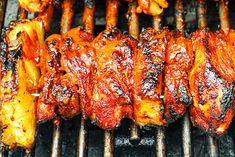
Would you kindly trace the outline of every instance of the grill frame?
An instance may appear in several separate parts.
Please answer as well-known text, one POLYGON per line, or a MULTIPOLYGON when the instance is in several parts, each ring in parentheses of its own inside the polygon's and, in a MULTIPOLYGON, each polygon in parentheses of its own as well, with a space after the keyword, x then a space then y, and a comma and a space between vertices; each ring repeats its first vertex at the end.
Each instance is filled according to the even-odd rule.
MULTIPOLYGON (((192 148, 190 135, 190 126, 189 117, 187 113, 183 118, 181 122, 182 122, 182 138, 183 156, 193 156, 193 151, 190 149, 192 148)), ((83 156, 87 154, 87 139, 86 137, 89 131, 86 122, 83 118, 80 122, 79 136, 78 141, 77 156, 83 156)), ((162 127, 157 127, 156 130, 155 148, 156 156, 160 156, 162 157, 166 156, 166 146, 165 142, 167 134, 166 133, 166 128, 162 127)), ((61 155, 60 149, 61 125, 55 124, 53 128, 53 136, 51 150, 52 148, 51 155, 53 157, 61 155)), ((114 135, 113 131, 105 131, 104 136, 104 156, 113 156, 114 140, 114 135)), ((209 149, 208 150, 213 157, 218 156, 219 152, 218 144, 219 142, 217 138, 208 135, 207 137, 209 149)), ((199 3, 197 12, 198 12, 199 23, 199 27, 205 27, 206 22, 205 17, 207 16, 206 11, 205 7, 205 3, 199 3)), ((153 18, 153 24, 155 28, 159 28, 160 26, 161 17, 158 16, 153 18)), ((20 150, 22 156, 34 156, 34 152, 22 150, 20 150)), ((5 10, 7 2, 5 0, 0 7, 0 22, 4 20, 1 17, 1 10, 5 10)), ((18 18, 22 18, 26 17, 27 13, 23 10, 19 10, 18 14, 18 18)), ((0 154, 0 156, 11 156, 11 151, 7 151, 3 149, 0 154)), ((177 10, 179 11, 174 13, 178 16, 183 16, 183 7, 182 10, 177 10)), ((137 143, 141 141, 139 139, 141 135, 135 133, 139 131, 134 131, 131 133, 135 134, 137 138, 134 141, 138 138, 137 143)), ((221 0, 220 7, 226 3, 225 1, 221 0)), ((220 14, 225 14, 221 10, 224 10, 220 8, 220 14)), ((177 0, 176 3, 180 3, 182 0, 177 0)), ((179 27, 182 26, 183 22, 179 27)), ((174 7, 177 8, 177 5, 174 7)), ((226 12, 226 8, 224 11, 226 12)), ((178 20, 175 22, 179 21, 181 20, 178 20)), ((130 138, 132 137, 130 134, 130 138)), ((155 129, 151 130, 154 131, 155 129)), ((202 2, 204 1, 199 1, 202 2)))

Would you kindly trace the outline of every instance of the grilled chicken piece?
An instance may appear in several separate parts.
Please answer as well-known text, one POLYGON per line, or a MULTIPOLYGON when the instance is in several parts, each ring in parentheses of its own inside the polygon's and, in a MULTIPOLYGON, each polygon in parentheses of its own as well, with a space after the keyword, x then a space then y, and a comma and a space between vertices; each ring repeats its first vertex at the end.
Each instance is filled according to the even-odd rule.
POLYGON ((43 122, 49 120, 55 117, 57 114, 61 116, 65 119, 70 118, 80 113, 78 89, 77 86, 70 80, 73 80, 69 75, 64 73, 61 69, 61 49, 63 42, 63 37, 59 35, 55 34, 47 38, 45 42, 39 51, 39 55, 40 61, 38 65, 41 69, 40 88, 41 90, 37 105, 37 122, 43 122))
POLYGON ((233 116, 233 107, 230 103, 232 96, 233 89, 233 85, 231 82, 227 81, 220 76, 218 74, 212 65, 212 62, 209 57, 213 50, 214 49, 209 49, 208 41, 210 32, 207 30, 200 30, 195 32, 192 36, 193 49, 195 53, 195 60, 192 68, 189 74, 189 79, 190 91, 192 95, 193 99, 193 104, 190 108, 190 116, 194 126, 197 126, 202 129, 213 134, 217 134, 219 135, 224 133, 227 129, 232 120, 233 116))
POLYGON ((138 50, 134 57, 134 61, 135 61, 133 74, 134 80, 133 90, 134 104, 134 119, 136 123, 143 126, 148 124, 159 125, 164 125, 166 122, 164 118, 164 106, 160 100, 160 96, 162 93, 162 76, 165 60, 167 45, 167 37, 169 32, 166 28, 161 31, 157 31, 151 28, 149 28, 140 34, 140 42, 138 46, 138 50))
POLYGON ((168 3, 167 0, 137 0, 138 2, 138 6, 136 10, 138 14, 139 13, 144 12, 146 14, 154 16, 156 15, 160 15, 163 11, 163 9, 168 7, 168 3))
POLYGON ((61 60, 62 69, 68 74, 71 79, 72 83, 79 87, 78 91, 81 97, 80 98, 80 102, 81 108, 83 112, 88 113, 87 108, 89 108, 90 104, 92 88, 92 82, 91 82, 93 70, 93 64, 94 52, 90 45, 93 39, 93 36, 81 29, 81 27, 76 28, 72 29, 64 35, 63 42, 61 50, 62 57, 61 60))
POLYGON ((84 114, 92 119, 94 123, 95 123, 102 128, 107 129, 111 129, 117 127, 122 119, 126 117, 132 118, 133 111, 131 97, 131 88, 133 80, 132 79, 133 61, 133 57, 136 50, 137 42, 133 39, 126 35, 122 34, 122 32, 116 29, 110 29, 102 32, 93 40, 92 45, 94 49, 96 54, 94 58, 96 63, 96 72, 93 77, 93 88, 92 92, 91 105, 89 109, 86 109, 90 112, 84 114))
POLYGON ((19 4, 21 8, 23 8, 28 11, 31 12, 43 12, 48 6, 49 5, 54 1, 52 0, 19 0, 19 4))
POLYGON ((188 80, 188 73, 193 63, 193 53, 191 40, 187 39, 180 35, 176 33, 176 34, 173 35, 177 37, 171 37, 168 43, 168 46, 166 54, 166 65, 164 68, 164 100, 163 98, 164 104, 164 111, 167 122, 171 122, 174 121, 180 117, 185 113, 187 106, 189 106, 192 102, 192 100, 191 95, 189 91, 188 80))
POLYGON ((3 42, 1 43, 0 72, 0 99, 1 103, 0 108, 0 124, 2 129, 2 142, 12 148, 16 146, 27 148, 31 148, 33 144, 35 137, 36 123, 35 110, 35 106, 36 98, 30 94, 37 90, 37 86, 40 75, 39 71, 34 60, 36 50, 43 43, 44 37, 44 29, 42 21, 32 20, 22 20, 17 22, 12 22, 4 34, 3 38, 3 42))

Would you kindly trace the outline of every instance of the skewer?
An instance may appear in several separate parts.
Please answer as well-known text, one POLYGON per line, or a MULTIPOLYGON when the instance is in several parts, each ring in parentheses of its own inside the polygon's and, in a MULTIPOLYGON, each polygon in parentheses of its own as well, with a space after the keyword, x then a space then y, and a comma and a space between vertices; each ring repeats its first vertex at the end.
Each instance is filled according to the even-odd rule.
MULTIPOLYGON (((206 4, 205 0, 199 0, 197 1, 198 3, 197 7, 198 23, 198 28, 201 29, 205 28, 207 26, 206 19, 206 4)), ((208 151, 210 156, 213 157, 218 157, 218 143, 217 139, 216 139, 213 137, 209 135, 208 136, 208 146, 209 150, 208 151)))
MULTIPOLYGON (((166 138, 165 127, 159 126, 156 130, 156 157, 165 157, 166 155, 166 145, 165 140, 166 138)), ((160 30, 162 26, 161 25, 161 16, 159 15, 157 15, 153 17, 153 25, 154 29, 159 30, 160 30)), ((159 76, 162 77, 162 76, 163 75, 159 76)))
MULTIPOLYGON (((63 9, 61 20, 61 28, 60 32, 62 35, 67 32, 70 28, 71 27, 72 17, 74 13, 73 12, 73 7, 75 3, 75 0, 64 0, 62 6, 62 11, 63 9)), ((62 120, 58 117, 56 117, 53 121, 53 129, 52 142, 51 153, 51 157, 58 157, 60 156, 61 134, 61 126, 62 120)))
POLYGON ((198 28, 201 29, 205 28, 207 24, 206 23, 206 13, 207 11, 206 4, 205 0, 197 0, 197 12, 198 24, 198 28))
MULTIPOLYGON (((191 148, 192 148, 191 142, 190 125, 189 115, 187 111, 186 112, 183 118, 182 125, 182 137, 183 155, 186 157, 192 157, 192 152, 191 148)), ((176 0, 175 7, 175 15, 176 27, 183 35, 184 33, 184 19, 183 14, 184 10, 183 5, 183 1, 181 0, 176 0)))
MULTIPOLYGON (((119 1, 117 0, 106 0, 106 29, 111 29, 115 27, 116 27, 118 19, 118 11, 119 1)), ((106 157, 113 157, 113 131, 111 130, 105 130, 104 135, 104 152, 103 156, 106 157)))
POLYGON ((226 33, 228 33, 229 28, 230 28, 229 18, 228 11, 228 3, 230 3, 226 0, 220 0, 219 3, 219 14, 221 26, 221 29, 226 33))
POLYGON ((118 15, 118 11, 119 1, 117 0, 106 0, 106 9, 107 7, 106 12, 106 29, 110 29, 116 26, 117 25, 118 15))
POLYGON ((62 4, 62 11, 63 9, 62 13, 61 22, 60 28, 61 28, 60 32, 62 35, 68 31, 70 29, 72 21, 72 18, 74 14, 73 9, 74 3, 75 5, 75 0, 64 0, 62 4))
MULTIPOLYGON (((95 0, 93 0, 86 2, 85 0, 84 9, 83 18, 82 18, 84 26, 85 26, 85 30, 89 33, 93 34, 94 30, 94 22, 95 4, 95 0)), ((77 156, 79 157, 83 157, 87 156, 87 135, 86 120, 82 117, 81 117, 79 133, 78 134, 78 139, 77 144, 78 142, 77 149, 77 156)))
POLYGON ((95 0, 91 0, 89 1, 85 1, 84 8, 84 12, 82 20, 84 25, 85 25, 85 28, 86 32, 91 33, 89 34, 93 34, 94 30, 94 21, 95 5, 95 0))
MULTIPOLYGON (((136 13, 136 9, 137 5, 136 1, 133 1, 129 3, 128 8, 128 19, 129 33, 133 38, 138 39, 139 35, 139 24, 138 15, 136 13)), ((130 140, 135 143, 139 143, 140 139, 139 134, 139 127, 133 122, 131 123, 130 140)))

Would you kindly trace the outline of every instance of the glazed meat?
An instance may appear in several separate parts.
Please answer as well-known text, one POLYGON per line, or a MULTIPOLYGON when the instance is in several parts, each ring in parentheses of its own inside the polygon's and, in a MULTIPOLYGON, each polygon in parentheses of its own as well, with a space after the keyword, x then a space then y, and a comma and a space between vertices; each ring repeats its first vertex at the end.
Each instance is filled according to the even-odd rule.
POLYGON ((52 3, 52 0, 19 0, 19 4, 21 8, 23 8, 28 11, 31 12, 43 12, 48 6, 49 5, 52 3))
POLYGON ((44 44, 39 51, 39 55, 40 61, 38 65, 41 69, 40 88, 41 90, 37 105, 37 121, 42 122, 54 118, 57 114, 66 119, 70 118, 80 113, 79 99, 78 88, 71 80, 73 80, 70 75, 63 72, 61 68, 61 48, 63 44, 63 36, 57 35, 56 34, 47 38, 44 44))
POLYGON ((232 97, 233 88, 233 84, 231 82, 227 81, 220 76, 212 65, 212 61, 210 59, 210 53, 214 53, 212 48, 210 50, 208 43, 210 31, 206 30, 200 30, 194 33, 192 36, 193 49, 195 54, 195 58, 193 66, 189 74, 189 79, 190 91, 192 95, 193 99, 193 104, 190 108, 190 116, 192 121, 194 125, 204 130, 213 134, 223 134, 227 129, 232 120, 233 116, 233 107, 230 102, 232 97))
POLYGON ((116 29, 110 29, 102 32, 93 40, 92 45, 95 51, 96 72, 93 77, 93 88, 91 102, 91 114, 86 116, 91 118, 96 124, 102 128, 107 129, 111 129, 117 127, 120 123, 121 120, 125 117, 131 118, 133 110, 132 106, 131 95, 132 78, 133 62, 133 57, 136 50, 137 42, 133 39, 126 35, 122 34, 122 32, 116 29))
POLYGON ((235 80, 235 50, 234 46, 235 42, 235 32, 234 30, 230 30, 227 36, 222 30, 220 30, 215 33, 210 32, 208 35, 208 45, 210 50, 209 53, 209 58, 212 66, 215 70, 220 76, 228 81, 232 81, 235 80))
POLYGON ((182 116, 185 112, 187 107, 191 104, 192 104, 192 100, 188 84, 188 73, 192 66, 193 62, 193 53, 191 40, 185 38, 179 34, 175 33, 170 39, 168 43, 168 47, 166 53, 166 65, 164 69, 164 100, 163 98, 164 104, 164 111, 167 122, 171 122, 182 116))
POLYGON ((40 75, 39 69, 36 66, 34 59, 36 50, 43 44, 44 36, 44 29, 42 21, 32 20, 22 20, 20 21, 12 22, 4 33, 3 40, 1 44, 0 69, 0 99, 1 103, 0 108, 0 123, 2 130, 1 138, 2 142, 12 148, 16 146, 27 148, 31 148, 33 144, 35 138, 36 124, 35 109, 35 105, 36 97, 30 95, 36 91, 37 91, 37 86, 40 75))
POLYGON ((149 28, 140 34, 140 42, 138 46, 138 50, 134 57, 134 72, 133 70, 134 84, 132 90, 133 90, 134 106, 134 119, 136 123, 143 126, 148 124, 159 125, 164 125, 166 122, 164 118, 164 107, 160 99, 160 95, 162 94, 162 86, 163 82, 162 77, 166 55, 167 43, 167 39, 169 32, 166 28, 161 31, 157 31, 151 28, 149 28))
POLYGON ((92 87, 92 77, 94 69, 94 51, 91 47, 90 43, 92 42, 93 38, 93 36, 87 33, 79 27, 77 28, 72 29, 63 36, 63 42, 61 48, 61 53, 62 55, 61 60, 61 64, 62 68, 71 79, 70 81, 74 84, 79 87, 78 92, 80 95, 80 102, 81 108, 83 113, 90 114, 90 110, 92 87))

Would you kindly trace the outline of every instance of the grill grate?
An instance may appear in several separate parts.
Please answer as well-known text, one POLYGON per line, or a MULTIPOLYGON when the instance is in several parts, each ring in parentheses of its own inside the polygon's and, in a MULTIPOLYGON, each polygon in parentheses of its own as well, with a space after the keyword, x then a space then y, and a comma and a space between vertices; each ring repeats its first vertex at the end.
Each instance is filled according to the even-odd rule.
MULTIPOLYGON (((38 126, 38 132, 35 145, 34 150, 28 151, 18 148, 13 151, 7 151, 1 146, 1 150, 0 157, 29 156, 50 156, 52 157, 63 156, 67 157, 76 156, 80 157, 85 156, 103 156, 107 157, 118 156, 150 156, 156 156, 160 157, 169 156, 173 157, 182 156, 188 157, 195 156, 235 156, 234 152, 232 135, 234 126, 231 126, 227 134, 219 138, 212 137, 203 133, 196 128, 191 128, 188 112, 181 120, 167 127, 148 128, 148 127, 139 129, 136 125, 131 123, 130 120, 124 120, 121 127, 114 131, 104 131, 90 124, 90 120, 86 121, 79 116, 68 121, 54 120, 53 123, 49 122, 38 126)), ((183 0, 169 0, 170 5, 166 13, 163 17, 157 16, 152 19, 145 15, 139 15, 139 19, 140 23, 138 27, 133 30, 137 33, 141 28, 145 28, 153 23, 153 27, 158 29, 165 25, 172 29, 177 28, 182 32, 185 30, 186 35, 196 29, 196 23, 200 29, 206 26, 206 18, 209 26, 212 30, 218 29, 219 21, 221 21, 221 27, 224 31, 229 28, 228 15, 228 8, 226 0, 222 0, 215 5, 215 2, 207 2, 207 4, 202 0, 196 5, 196 1, 183 0), (206 4, 215 6, 208 8, 208 12, 206 12, 206 4), (198 21, 196 21, 196 13, 197 11, 198 21), (217 22, 212 21, 217 19, 217 22)), ((80 0, 75 7, 75 15, 73 16, 72 27, 83 24, 81 18, 83 14, 80 10, 84 7, 85 12, 92 15, 96 20, 94 29, 95 35, 105 28, 105 16, 108 12, 104 13, 105 4, 104 0, 96 1, 96 11, 95 16, 93 16, 94 12, 88 10, 80 0)), ((7 2, 3 0, 0 4, 0 28, 5 14, 4 27, 8 25, 10 21, 19 18, 34 17, 34 15, 29 14, 24 10, 19 9, 18 14, 16 9, 18 5, 15 0, 8 0, 7 2), (4 11, 7 3, 6 13, 4 11)), ((123 24, 128 22, 125 16, 128 8, 127 3, 121 3, 119 7, 119 15, 117 24, 119 28, 127 31, 128 26, 123 24)), ((55 33, 59 33, 59 22, 62 14, 60 9, 55 9, 51 31, 48 35, 55 33)), ((231 21, 231 27, 235 26, 235 9, 231 6, 235 4, 233 0, 230 3, 229 14, 231 21)), ((87 23, 84 28, 93 32, 93 23, 87 23)), ((133 5, 129 5, 129 11, 131 11, 131 7, 136 7, 133 5)), ((128 24, 131 25, 130 21, 128 24)))

